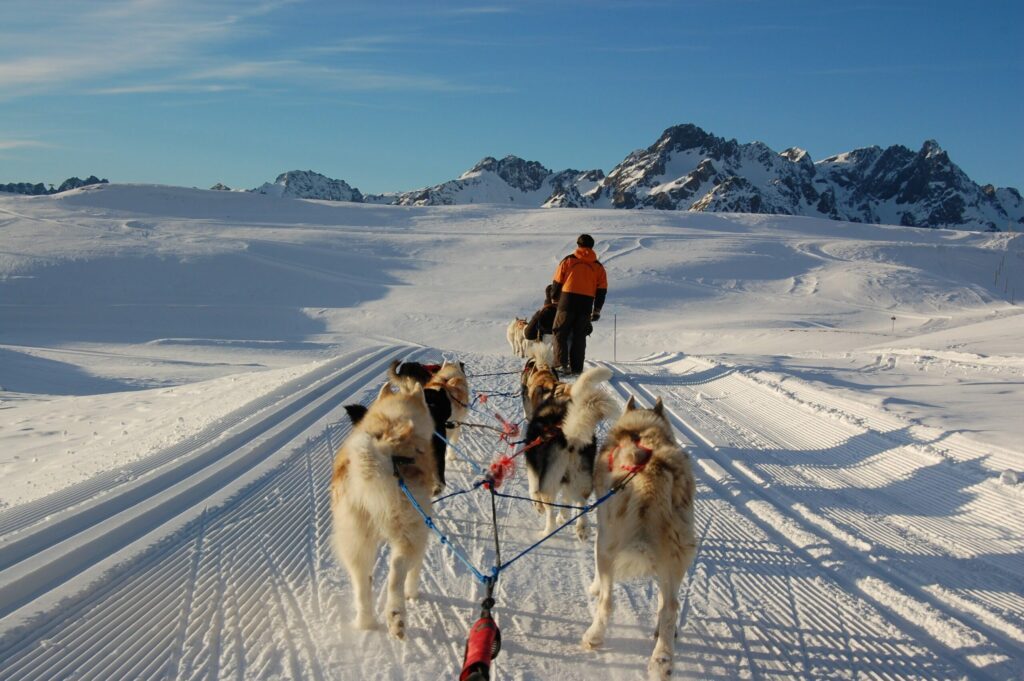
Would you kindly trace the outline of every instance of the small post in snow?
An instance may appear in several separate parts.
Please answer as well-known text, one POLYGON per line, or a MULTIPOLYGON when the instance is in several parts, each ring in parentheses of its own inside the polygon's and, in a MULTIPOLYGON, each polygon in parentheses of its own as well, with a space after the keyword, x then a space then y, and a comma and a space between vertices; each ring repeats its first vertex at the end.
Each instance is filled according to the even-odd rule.
POLYGON ((894 333, 895 322, 896 320, 896 316, 891 316, 892 328, 892 333, 894 333))
POLYGON ((613 362, 617 362, 617 313, 613 313, 613 362))

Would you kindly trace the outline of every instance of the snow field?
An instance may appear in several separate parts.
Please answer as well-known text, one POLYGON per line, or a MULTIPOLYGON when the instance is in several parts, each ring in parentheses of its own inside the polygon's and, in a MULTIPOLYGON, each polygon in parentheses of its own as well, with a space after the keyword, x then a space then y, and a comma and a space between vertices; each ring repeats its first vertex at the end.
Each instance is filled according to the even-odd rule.
MULTIPOLYGON (((1012 608, 1019 576, 995 565, 973 572, 951 569, 949 551, 908 531, 902 508, 878 508, 876 487, 861 489, 840 476, 832 487, 822 483, 843 467, 814 465, 828 446, 849 457, 858 453, 843 433, 851 426, 698 358, 669 355, 644 362, 614 365, 613 391, 648 401, 660 394, 697 461, 699 555, 682 589, 683 604, 675 673, 685 678, 801 677, 938 678, 1003 678, 1017 668, 1015 639, 996 627, 999 606, 1012 608), (806 495, 823 488, 842 497, 866 496, 876 504, 849 517, 806 495), (779 474, 779 458, 804 453, 791 480, 779 474), (726 415, 716 422, 699 406, 712 400, 726 415), (752 427, 775 426, 757 442, 750 442, 752 427), (780 451, 775 441, 785 435, 803 440, 780 451), (762 478, 756 484, 736 465, 740 460, 762 478), (764 412, 738 413, 753 397, 764 412), (917 541, 885 543, 894 531, 917 541), (732 446, 708 445, 729 435, 732 446), (954 607, 969 602, 974 614, 954 607)), ((275 460, 256 479, 226 484, 231 493, 196 498, 172 529, 142 538, 103 568, 68 577, 58 604, 34 608, 0 637, 0 678, 229 678, 398 678, 447 677, 459 666, 467 627, 475 617, 483 588, 432 538, 419 601, 411 604, 406 642, 393 641, 384 631, 358 632, 347 626, 352 613, 347 575, 330 554, 327 489, 334 452, 349 429, 339 401, 371 401, 393 352, 371 352, 340 373, 352 378, 308 427, 276 446, 275 460)), ((591 617, 585 589, 592 576, 592 547, 563 532, 502 574, 495 597, 505 646, 496 663, 496 678, 637 678, 653 645, 654 587, 640 581, 616 587, 616 608, 605 649, 591 654, 577 644, 591 617)), ((434 513, 441 527, 482 568, 492 558, 489 501, 479 492, 453 498, 434 513)), ((503 556, 531 545, 543 523, 530 504, 499 498, 503 556)), ((466 428, 462 450, 483 464, 497 453, 491 432, 466 428)), ((473 374, 515 369, 518 362, 479 355, 465 358, 473 374)), ((467 463, 455 463, 450 476, 450 489, 466 488, 476 479, 467 463)), ((514 391, 516 376, 475 380, 477 390, 514 391)), ((517 414, 518 398, 494 397, 491 403, 505 414, 517 414)), ((899 481, 906 472, 878 464, 874 476, 899 481)), ((375 570, 379 606, 387 556, 381 555, 375 570)), ((525 494, 525 475, 520 469, 505 489, 525 494)), ((398 349, 408 358, 433 355, 398 349)), ((841 498, 834 505, 842 511, 852 503, 841 498)))
MULTIPOLYGON (((613 286, 590 342, 588 357, 613 369, 616 396, 661 397, 697 464, 699 553, 685 583, 675 673, 680 678, 1012 679, 1024 674, 1023 486, 999 482, 1024 469, 1020 338, 1024 319, 1006 291, 1024 286, 1020 236, 911 229, 770 216, 595 210, 516 210, 483 205, 423 208, 334 204, 167 187, 106 186, 52 197, 0 197, 0 514, 0 679, 128 678, 253 679, 449 678, 460 663, 468 625, 476 618, 483 589, 432 539, 419 601, 410 605, 407 641, 352 629, 349 578, 329 553, 327 491, 331 459, 349 429, 341 404, 373 399, 391 357, 438 359, 443 347, 477 374, 518 370, 503 337, 509 318, 531 314, 555 265, 582 230, 594 234, 613 286), (612 316, 618 314, 617 358, 613 362, 612 316)), ((591 617, 592 546, 564 532, 502 573, 496 611, 505 638, 497 679, 639 679, 653 645, 655 589, 644 581, 620 585, 606 648, 589 653, 578 646, 591 617)), ((441 505, 437 521, 480 567, 491 564, 490 501, 476 491, 441 505)), ((543 523, 530 504, 501 499, 501 539, 505 558, 533 543, 543 523)), ((463 450, 482 464, 498 454, 493 432, 468 429, 463 450)), ((473 379, 476 390, 517 391, 515 375, 473 379)), ((452 490, 476 482, 468 464, 451 465, 452 490)), ((517 397, 496 397, 492 403, 512 418, 521 415, 517 397)), ((522 470, 505 487, 526 493, 522 470)), ((387 567, 383 553, 374 573, 379 588, 387 567)))

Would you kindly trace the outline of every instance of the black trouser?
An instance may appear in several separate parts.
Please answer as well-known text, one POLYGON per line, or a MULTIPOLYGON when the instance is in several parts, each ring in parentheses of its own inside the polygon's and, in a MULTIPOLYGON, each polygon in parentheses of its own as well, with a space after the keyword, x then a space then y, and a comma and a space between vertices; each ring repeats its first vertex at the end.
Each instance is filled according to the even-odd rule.
POLYGON ((573 373, 582 373, 585 358, 587 333, 590 328, 590 319, 595 298, 579 294, 563 292, 560 296, 553 326, 555 363, 559 366, 569 366, 573 373))

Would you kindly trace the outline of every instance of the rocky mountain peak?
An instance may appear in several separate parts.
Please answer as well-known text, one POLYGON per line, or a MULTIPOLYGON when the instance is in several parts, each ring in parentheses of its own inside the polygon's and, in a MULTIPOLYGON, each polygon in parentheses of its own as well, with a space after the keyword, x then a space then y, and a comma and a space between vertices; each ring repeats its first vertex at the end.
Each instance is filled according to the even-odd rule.
POLYGON ((485 171, 494 173, 512 187, 525 191, 535 191, 541 187, 544 181, 552 172, 537 161, 528 161, 513 155, 509 155, 500 160, 489 156, 484 158, 459 179, 465 179, 485 171))
POLYGON ((941 156, 939 155, 945 156, 945 152, 936 141, 932 139, 928 139, 923 144, 919 153, 926 157, 941 156))
POLYGON ((792 162, 801 164, 810 163, 813 165, 810 155, 807 151, 798 147, 790 147, 778 154, 792 162))
POLYGON ((352 187, 346 182, 342 180, 333 179, 311 170, 294 170, 282 173, 277 177, 274 183, 267 183, 250 191, 257 193, 281 197, 314 199, 338 201, 363 202, 363 197, 359 190, 352 187))
POLYGON ((720 139, 711 135, 696 125, 688 123, 671 127, 665 130, 660 138, 651 149, 661 151, 679 151, 683 150, 707 148, 715 145, 720 139))

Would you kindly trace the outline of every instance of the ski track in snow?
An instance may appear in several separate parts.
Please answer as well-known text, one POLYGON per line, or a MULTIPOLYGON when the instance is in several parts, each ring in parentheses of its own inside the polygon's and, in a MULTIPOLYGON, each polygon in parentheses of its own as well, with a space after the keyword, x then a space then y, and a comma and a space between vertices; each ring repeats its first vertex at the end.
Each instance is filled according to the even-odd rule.
MULTIPOLYGON (((1019 677, 1024 636, 1024 526, 1017 491, 998 486, 966 438, 929 439, 927 431, 789 379, 782 388, 773 378, 694 357, 662 352, 633 363, 613 364, 612 392, 650 402, 660 395, 696 463, 698 555, 681 589, 682 613, 674 674, 682 678, 723 679, 745 678, 998 679, 1019 677)), ((133 476, 103 475, 0 516, 0 679, 302 679, 451 678, 461 661, 467 629, 477 616, 482 589, 432 536, 423 572, 420 599, 409 606, 406 642, 350 628, 351 591, 347 575, 331 556, 328 486, 334 452, 350 429, 341 404, 372 400, 391 358, 424 356, 427 349, 382 348, 332 361, 224 419, 217 427, 136 465, 133 476)), ((616 606, 604 649, 588 653, 578 643, 592 616, 585 589, 593 574, 591 545, 564 531, 502 574, 495 594, 504 647, 493 668, 494 679, 640 679, 651 651, 657 590, 644 580, 616 586, 616 606)), ((452 498, 435 509, 439 527, 484 570, 493 558, 489 499, 479 491, 452 498)), ((498 499, 502 553, 506 559, 533 543, 543 523, 529 503, 498 499)), ((459 448, 483 464, 500 451, 491 432, 467 427, 459 448)), ((487 355, 465 356, 471 373, 515 371, 519 361, 487 355)), ((516 391, 519 379, 514 375, 470 379, 476 390, 516 391)), ((449 463, 449 490, 464 489, 476 481, 470 466, 449 463)), ((518 397, 494 397, 489 404, 511 418, 521 414, 518 397)), ((382 612, 386 556, 380 555, 375 568, 376 603, 382 612)), ((525 473, 519 469, 505 490, 525 494, 525 473)))

